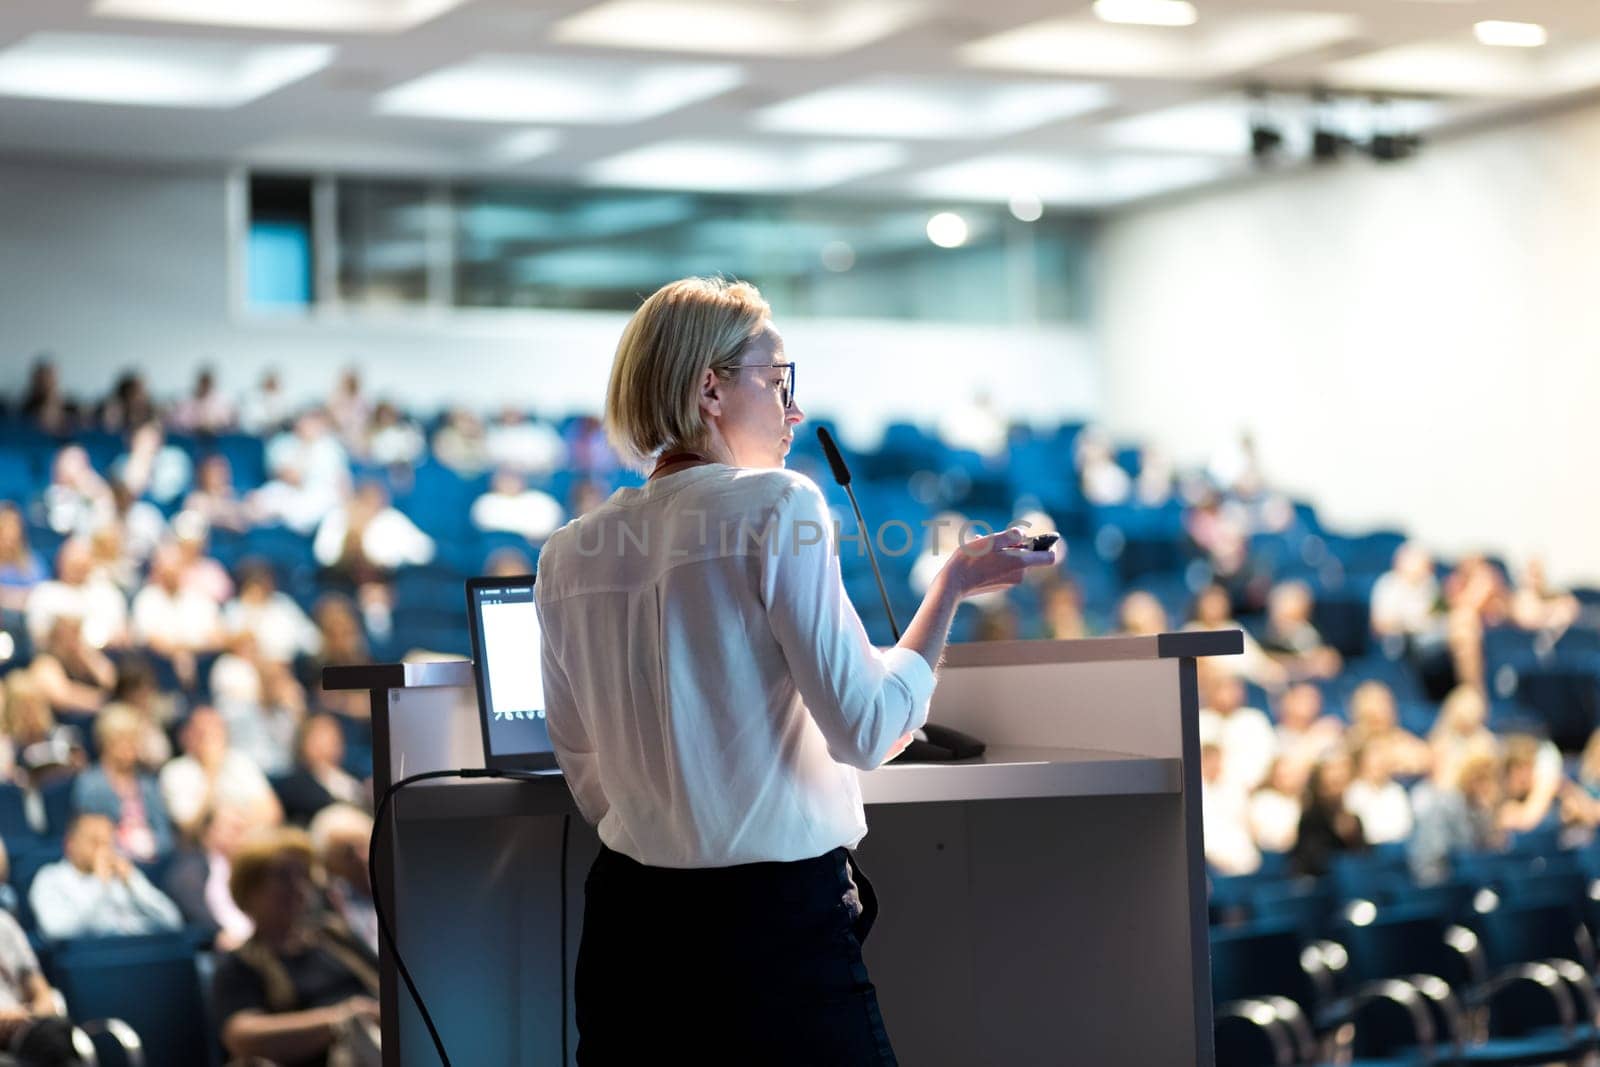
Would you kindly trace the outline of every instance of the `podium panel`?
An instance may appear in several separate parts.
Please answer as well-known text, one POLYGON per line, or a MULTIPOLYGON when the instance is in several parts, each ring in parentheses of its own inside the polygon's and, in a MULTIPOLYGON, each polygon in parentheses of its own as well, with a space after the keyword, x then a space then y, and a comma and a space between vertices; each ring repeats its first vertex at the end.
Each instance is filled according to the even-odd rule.
MULTIPOLYGON (((1243 636, 1230 631, 1060 642, 1007 642, 950 646, 929 719, 976 734, 990 745, 983 757, 950 765, 889 765, 860 775, 869 828, 856 856, 878 890, 882 911, 863 949, 897 1054, 908 1067, 1085 1064, 1107 1067, 1214 1063, 1199 785, 1196 656, 1238 654, 1243 636)), ((452 1058, 458 1062, 553 1063, 563 1058, 562 978, 565 973, 567 1063, 576 1047, 570 988, 583 915, 583 881, 600 844, 558 775, 541 781, 439 780, 409 786, 392 800, 375 878, 390 908, 397 939, 452 1058)), ((372 692, 376 788, 420 771, 484 766, 470 668, 464 661, 327 668, 324 686, 372 692)), ((432 1044, 385 951, 380 953, 385 1064, 434 1064, 432 1044)))

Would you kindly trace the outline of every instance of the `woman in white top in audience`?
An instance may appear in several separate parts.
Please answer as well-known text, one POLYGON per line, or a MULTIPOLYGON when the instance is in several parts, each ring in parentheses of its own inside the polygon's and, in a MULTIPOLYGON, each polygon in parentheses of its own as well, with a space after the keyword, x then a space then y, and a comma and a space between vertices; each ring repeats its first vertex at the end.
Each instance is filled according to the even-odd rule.
POLYGON ((1249 797, 1249 822, 1253 839, 1263 852, 1288 853, 1294 848, 1303 807, 1302 798, 1309 767, 1303 767, 1281 757, 1274 761, 1265 783, 1249 797))
POLYGON ((277 825, 283 818, 281 805, 261 769, 245 754, 230 747, 225 722, 214 708, 203 706, 196 709, 182 728, 181 739, 185 754, 172 760, 160 771, 160 788, 169 814, 180 829, 192 835, 210 806, 225 806, 237 809, 253 827, 277 825))
POLYGON ((895 1060, 859 949, 871 918, 872 894, 848 852, 867 831, 856 773, 895 756, 924 721, 956 604, 974 592, 1017 584, 1028 566, 1055 562, 1053 553, 1027 551, 1022 530, 1006 530, 949 557, 896 648, 876 650, 844 591, 829 508, 815 483, 783 468, 801 411, 795 400, 795 370, 763 298, 748 284, 690 278, 667 286, 648 299, 626 326, 612 368, 605 417, 613 447, 651 477, 552 534, 542 551, 536 594, 544 628, 543 671, 551 740, 583 817, 597 826, 603 846, 589 874, 575 988, 581 1062, 648 1063, 665 1048, 688 1049, 721 1063, 883 1065, 895 1060))
POLYGON ((1201 747, 1203 833, 1206 864, 1221 874, 1232 876, 1254 873, 1261 865, 1261 853, 1253 837, 1250 819, 1250 800, 1247 792, 1226 774, 1226 756, 1222 746, 1214 741, 1206 741, 1201 747))
POLYGON ((1415 822, 1409 794, 1393 777, 1391 756, 1387 742, 1375 740, 1352 752, 1355 776, 1345 794, 1345 807, 1360 818, 1366 841, 1370 844, 1383 844, 1405 841, 1411 834, 1415 822))

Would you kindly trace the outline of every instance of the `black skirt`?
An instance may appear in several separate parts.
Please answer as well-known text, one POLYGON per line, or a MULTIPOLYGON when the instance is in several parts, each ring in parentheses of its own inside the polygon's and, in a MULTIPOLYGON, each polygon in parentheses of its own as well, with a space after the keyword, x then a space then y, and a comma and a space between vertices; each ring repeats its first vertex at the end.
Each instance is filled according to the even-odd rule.
POLYGON ((897 1064, 860 950, 878 910, 871 886, 844 847, 809 860, 691 869, 651 868, 603 846, 587 877, 585 913, 574 982, 579 1065, 609 1067, 685 1060, 698 1064, 818 1067, 897 1064))

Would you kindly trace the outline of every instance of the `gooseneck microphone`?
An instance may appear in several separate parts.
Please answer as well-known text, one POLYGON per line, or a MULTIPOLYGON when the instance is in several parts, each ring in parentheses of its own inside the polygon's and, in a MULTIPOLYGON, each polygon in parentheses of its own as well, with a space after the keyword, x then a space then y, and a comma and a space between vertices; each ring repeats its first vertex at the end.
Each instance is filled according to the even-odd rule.
POLYGON ((858 530, 867 550, 868 556, 888 618, 894 642, 899 643, 901 632, 892 609, 873 548, 871 536, 865 525, 863 517, 851 485, 851 474, 831 435, 825 427, 817 426, 816 435, 838 484, 844 488, 851 502, 858 524, 858 530))

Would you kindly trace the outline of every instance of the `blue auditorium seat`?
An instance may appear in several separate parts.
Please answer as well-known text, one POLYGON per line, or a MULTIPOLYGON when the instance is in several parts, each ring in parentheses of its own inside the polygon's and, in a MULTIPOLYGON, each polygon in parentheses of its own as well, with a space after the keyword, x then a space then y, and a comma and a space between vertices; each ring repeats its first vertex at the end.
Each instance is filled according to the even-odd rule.
POLYGON ((202 1067, 217 1062, 195 960, 201 943, 195 931, 185 931, 129 937, 87 938, 55 943, 48 954, 47 975, 62 993, 74 1018, 122 1018, 140 1035, 148 1063, 202 1067))
POLYGON ((39 790, 45 811, 47 828, 47 833, 50 837, 58 839, 65 833, 67 823, 72 813, 72 793, 76 775, 61 775, 43 784, 39 790))
POLYGON ((12 783, 0 783, 0 840, 4 841, 8 848, 18 843, 46 839, 47 835, 35 828, 28 819, 26 809, 26 794, 22 788, 12 783))
POLYGON ((1581 751, 1600 722, 1600 676, 1589 670, 1558 666, 1518 669, 1512 694, 1517 702, 1533 710, 1544 723, 1549 737, 1564 751, 1581 751))

